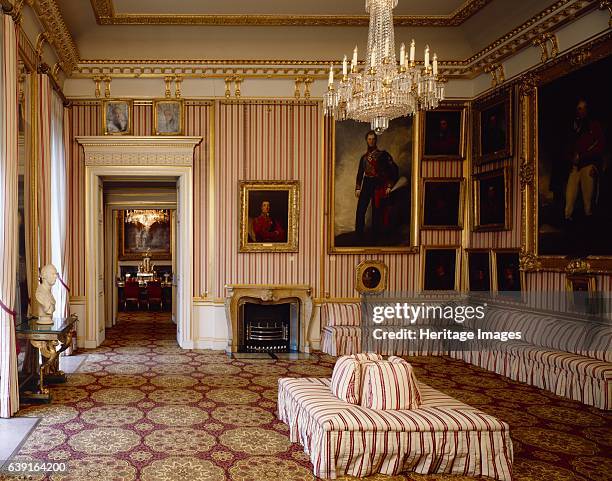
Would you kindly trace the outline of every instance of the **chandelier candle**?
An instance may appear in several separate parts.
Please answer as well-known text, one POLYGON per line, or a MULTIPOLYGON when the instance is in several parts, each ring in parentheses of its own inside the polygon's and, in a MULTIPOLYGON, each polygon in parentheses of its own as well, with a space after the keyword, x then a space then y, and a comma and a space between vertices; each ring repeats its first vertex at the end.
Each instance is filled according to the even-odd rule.
POLYGON ((387 129, 391 119, 415 114, 419 110, 435 109, 444 97, 444 89, 438 78, 437 57, 434 53, 434 62, 433 69, 430 63, 429 45, 426 46, 424 68, 415 66, 415 40, 411 40, 408 64, 405 45, 401 44, 399 62, 396 58, 392 8, 396 7, 399 0, 366 0, 366 10, 370 17, 367 50, 364 70, 358 69, 358 55, 357 46, 353 51, 350 73, 348 71, 347 55, 342 62, 342 78, 334 85, 333 64, 331 64, 328 90, 324 98, 325 114, 334 116, 338 120, 352 119, 358 121, 369 122, 375 132, 380 133, 387 129))

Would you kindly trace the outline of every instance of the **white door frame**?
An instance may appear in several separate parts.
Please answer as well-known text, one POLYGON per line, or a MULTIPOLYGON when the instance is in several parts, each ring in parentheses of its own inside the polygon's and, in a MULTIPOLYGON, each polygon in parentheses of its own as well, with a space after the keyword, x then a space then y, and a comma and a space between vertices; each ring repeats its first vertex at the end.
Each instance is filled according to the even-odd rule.
POLYGON ((193 277, 191 257, 193 250, 193 194, 192 169, 193 149, 201 141, 201 137, 168 137, 161 139, 157 137, 113 137, 77 137, 77 141, 85 148, 85 268, 86 312, 85 327, 85 339, 82 345, 86 348, 95 348, 104 341, 106 323, 95 314, 99 311, 96 280, 103 273, 98 272, 98 263, 90 261, 97 255, 99 243, 104 242, 97 227, 98 199, 96 195, 99 177, 126 176, 148 177, 171 176, 178 178, 179 194, 177 201, 177 208, 180 219, 182 247, 178 249, 176 281, 177 285, 177 340, 180 346, 187 349, 193 348, 192 303, 192 293, 193 277), (156 155, 163 160, 155 162, 150 161, 156 155), (104 159, 107 151, 109 155, 104 159))

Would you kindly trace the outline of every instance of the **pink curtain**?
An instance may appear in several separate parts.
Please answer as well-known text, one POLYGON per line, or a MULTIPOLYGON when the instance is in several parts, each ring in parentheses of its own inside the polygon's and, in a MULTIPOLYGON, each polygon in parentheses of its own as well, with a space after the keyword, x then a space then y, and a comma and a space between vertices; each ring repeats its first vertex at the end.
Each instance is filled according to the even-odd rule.
POLYGON ((18 223, 17 214, 18 192, 18 167, 17 84, 17 37, 13 19, 7 15, 0 15, 0 80, 0 201, 2 205, 0 212, 0 391, 0 417, 11 417, 19 408, 19 400, 14 309, 16 286, 18 247, 18 223))

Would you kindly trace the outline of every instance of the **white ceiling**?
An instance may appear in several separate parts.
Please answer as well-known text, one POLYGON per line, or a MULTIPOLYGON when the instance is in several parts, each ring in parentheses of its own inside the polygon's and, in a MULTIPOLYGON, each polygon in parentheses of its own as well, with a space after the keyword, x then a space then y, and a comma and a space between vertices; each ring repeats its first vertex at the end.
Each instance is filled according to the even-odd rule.
MULTIPOLYGON (((89 0, 56 0, 76 44, 81 60, 182 60, 205 59, 232 60, 268 59, 281 60, 325 60, 338 59, 349 53, 356 44, 363 53, 367 40, 367 27, 317 26, 222 26, 198 25, 98 25, 89 0)), ((493 0, 458 27, 396 27, 397 49, 402 41, 407 43, 414 37, 417 43, 417 58, 422 58, 422 49, 427 42, 442 60, 464 60, 554 2, 550 0, 518 1, 514 0, 493 0)), ((235 0, 223 2, 208 0, 115 0, 116 13, 195 14, 217 12, 228 14, 305 14, 309 15, 338 14, 364 14, 365 0, 235 0)), ((447 15, 463 4, 462 0, 400 0, 395 12, 405 15, 447 15)))

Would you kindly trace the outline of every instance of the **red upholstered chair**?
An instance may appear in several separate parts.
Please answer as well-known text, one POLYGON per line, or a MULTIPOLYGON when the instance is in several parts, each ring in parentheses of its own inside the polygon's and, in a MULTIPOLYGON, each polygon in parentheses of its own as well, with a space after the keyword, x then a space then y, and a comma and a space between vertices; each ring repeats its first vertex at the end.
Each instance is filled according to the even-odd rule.
POLYGON ((125 283, 124 290, 124 309, 127 310, 127 306, 128 302, 136 304, 138 309, 140 309, 140 288, 138 282, 134 279, 130 279, 125 283))
POLYGON ((151 281, 147 283, 147 306, 149 310, 151 303, 159 305, 160 310, 164 309, 163 308, 162 289, 160 281, 151 281))

